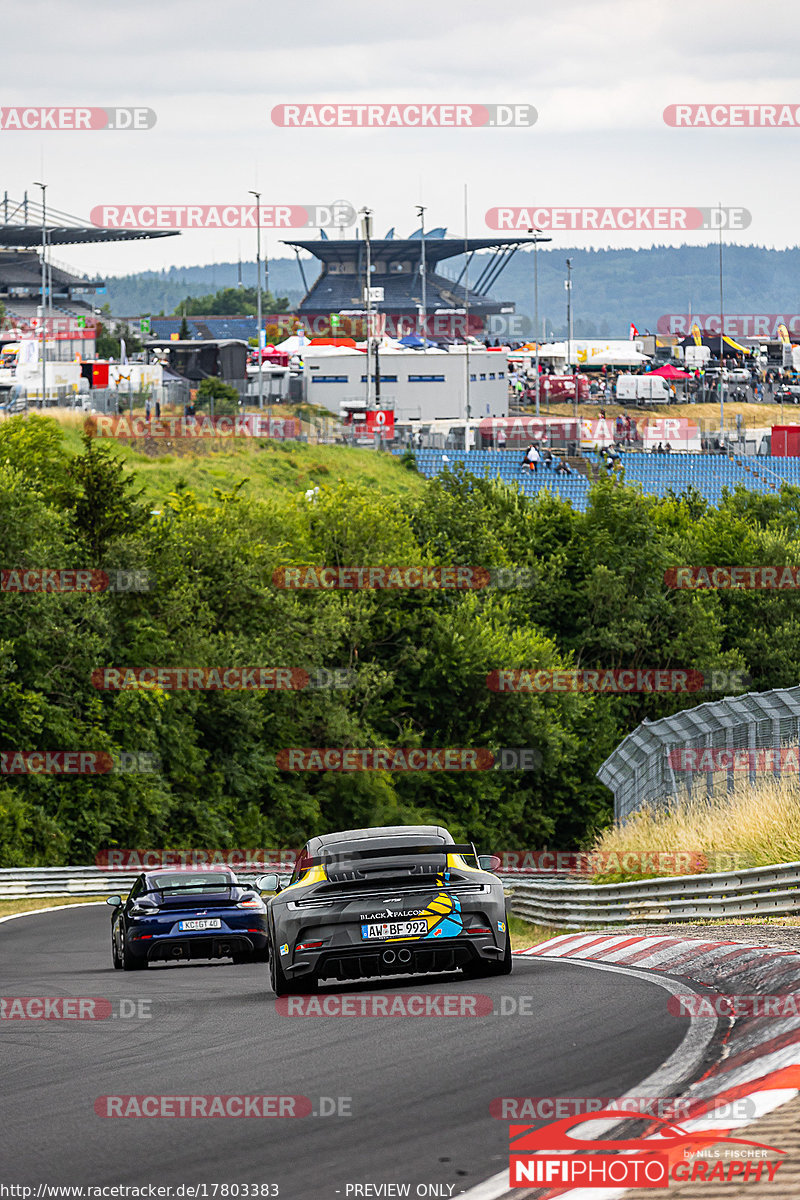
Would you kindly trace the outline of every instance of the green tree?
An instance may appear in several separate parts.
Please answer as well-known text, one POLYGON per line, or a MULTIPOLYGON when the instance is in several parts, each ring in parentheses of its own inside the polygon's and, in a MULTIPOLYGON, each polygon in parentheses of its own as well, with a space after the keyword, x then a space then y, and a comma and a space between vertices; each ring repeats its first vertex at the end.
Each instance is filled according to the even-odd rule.
POLYGON ((233 415, 239 411, 239 395, 236 389, 219 378, 213 376, 203 379, 197 390, 197 409, 211 411, 213 400, 213 409, 214 415, 233 415))
POLYGON ((141 341, 123 322, 116 322, 112 333, 104 322, 97 322, 95 348, 97 357, 103 359, 119 359, 121 355, 121 340, 124 339, 126 344, 126 351, 128 355, 140 352, 144 346, 141 341))
POLYGON ((72 510, 72 523, 78 535, 91 549, 95 564, 101 562, 107 548, 112 541, 141 529, 147 519, 147 508, 140 501, 144 489, 133 492, 136 481, 122 460, 116 457, 110 447, 101 445, 89 430, 82 435, 83 453, 75 457, 72 464, 72 473, 79 491, 72 510))
MULTIPOLYGON (((187 296, 175 310, 176 316, 179 311, 189 316, 255 316, 257 312, 257 289, 253 287, 227 287, 209 295, 192 297, 187 296)), ((270 291, 262 292, 262 314, 286 312, 289 307, 289 302, 287 296, 275 297, 270 291)))

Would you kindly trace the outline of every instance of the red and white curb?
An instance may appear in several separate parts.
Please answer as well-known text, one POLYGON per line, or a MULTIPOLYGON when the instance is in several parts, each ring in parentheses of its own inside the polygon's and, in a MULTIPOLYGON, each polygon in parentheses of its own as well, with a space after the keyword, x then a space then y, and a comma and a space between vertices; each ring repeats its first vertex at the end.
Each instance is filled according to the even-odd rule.
MULTIPOLYGON (((786 995, 800 991, 800 952, 734 941, 687 939, 676 935, 600 934, 595 932, 563 935, 514 955, 566 960, 669 977, 686 980, 687 985, 699 985, 727 995, 786 995)), ((678 1122, 686 1130, 717 1129, 721 1134, 745 1126, 800 1094, 800 1014, 781 1017, 759 1015, 736 1018, 723 1038, 723 1053, 712 1067, 682 1090, 680 1098, 689 1117, 678 1122), (728 1111, 723 1122, 712 1111, 719 1106, 747 1098, 749 1114, 738 1119, 728 1111)), ((483 1200, 527 1194, 527 1189, 509 1189, 507 1171, 466 1192, 462 1200, 483 1200)), ((567 1200, 617 1200, 627 1189, 555 1189, 537 1194, 567 1200)), ((710 1020, 694 1018, 710 1029, 715 1028, 710 1020)), ((594 1122, 595 1137, 599 1132, 599 1122, 594 1122)))

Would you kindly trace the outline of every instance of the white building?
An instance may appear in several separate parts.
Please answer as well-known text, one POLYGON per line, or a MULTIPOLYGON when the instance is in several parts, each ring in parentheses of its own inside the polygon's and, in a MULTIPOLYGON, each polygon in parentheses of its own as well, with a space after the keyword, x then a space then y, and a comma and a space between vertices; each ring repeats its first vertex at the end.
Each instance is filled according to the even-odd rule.
MULTIPOLYGON (((382 348, 379 357, 380 383, 380 408, 393 409, 397 420, 456 420, 465 418, 467 399, 472 418, 506 415, 508 408, 507 361, 504 353, 459 345, 448 350, 428 349, 382 348)), ((338 347, 311 347, 303 351, 303 370, 306 400, 322 405, 338 416, 365 408, 367 400, 366 355, 361 351, 338 347)), ((372 404, 376 402, 373 361, 372 404)))

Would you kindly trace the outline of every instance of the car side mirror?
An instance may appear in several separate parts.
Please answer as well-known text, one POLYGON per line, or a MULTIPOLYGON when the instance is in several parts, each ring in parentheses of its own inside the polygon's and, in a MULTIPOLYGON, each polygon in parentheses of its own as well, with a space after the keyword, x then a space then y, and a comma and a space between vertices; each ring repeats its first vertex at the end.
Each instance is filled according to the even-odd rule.
POLYGON ((501 859, 495 855, 478 855, 478 861, 479 865, 482 870, 493 872, 497 871, 501 864, 501 859))
POLYGON ((281 891, 278 873, 270 873, 256 877, 255 884, 256 888, 260 891, 277 892, 281 891))
POLYGON ((119 907, 123 905, 123 901, 120 895, 112 895, 105 900, 106 904, 115 907, 119 907))

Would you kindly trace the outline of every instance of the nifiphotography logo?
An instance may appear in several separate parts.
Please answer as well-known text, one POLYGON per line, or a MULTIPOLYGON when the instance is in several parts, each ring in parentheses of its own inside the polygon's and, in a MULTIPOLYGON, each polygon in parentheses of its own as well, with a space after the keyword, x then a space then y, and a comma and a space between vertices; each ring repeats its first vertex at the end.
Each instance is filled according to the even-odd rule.
MULTIPOLYGON (((671 1182, 772 1182, 784 1160, 771 1161, 767 1156, 786 1153, 775 1147, 750 1140, 729 1137, 725 1129, 688 1130, 675 1122, 652 1117, 642 1118, 647 1137, 597 1140, 582 1137, 569 1132, 587 1121, 584 1115, 573 1114, 539 1128, 510 1124, 510 1188, 518 1188, 531 1185, 552 1187, 575 1186, 594 1188, 668 1187, 671 1182)), ((592 1120, 609 1119, 615 1122, 641 1119, 610 1107, 592 1114, 592 1120)))

